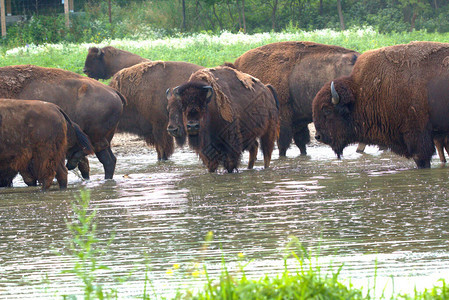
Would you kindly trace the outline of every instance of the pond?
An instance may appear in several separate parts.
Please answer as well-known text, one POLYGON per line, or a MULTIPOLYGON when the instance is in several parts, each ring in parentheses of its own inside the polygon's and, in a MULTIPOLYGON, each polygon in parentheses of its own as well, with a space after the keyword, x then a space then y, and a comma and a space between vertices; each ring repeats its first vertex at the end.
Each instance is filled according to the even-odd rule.
POLYGON ((118 159, 114 180, 104 181, 102 167, 95 158, 91 158, 91 180, 83 182, 76 173, 69 173, 69 189, 60 192, 55 185, 47 194, 25 186, 19 177, 14 180, 15 188, 0 190, 0 298, 17 299, 59 296, 65 294, 82 294, 79 281, 72 275, 60 272, 72 268, 73 264, 64 253, 69 235, 65 222, 72 216, 71 200, 78 196, 80 188, 91 190, 91 205, 97 209, 97 234, 105 244, 113 233, 115 237, 100 261, 111 269, 102 273, 107 283, 112 276, 130 276, 126 282, 119 285, 109 283, 120 290, 120 298, 142 296, 146 270, 157 293, 170 296, 180 287, 203 286, 202 263, 206 264, 209 276, 216 278, 220 271, 222 257, 226 260, 231 271, 238 269, 239 262, 253 260, 245 269, 248 276, 257 278, 265 274, 279 274, 283 269, 283 254, 292 235, 307 249, 318 256, 311 261, 321 265, 323 271, 343 265, 342 278, 364 288, 376 286, 376 295, 396 291, 412 293, 414 288, 432 287, 441 278, 449 279, 449 204, 448 167, 441 165, 437 156, 433 157, 431 169, 417 170, 413 162, 370 145, 362 155, 355 152, 355 145, 345 149, 343 159, 339 161, 328 146, 312 143, 308 148, 308 156, 300 156, 296 147, 291 147, 286 158, 280 159, 275 149, 270 169, 264 170, 261 152, 254 170, 245 170, 249 153, 244 153, 240 173, 226 174, 220 172, 210 175, 188 148, 178 149, 169 162, 157 162, 155 152, 133 137, 123 135, 124 141, 116 143, 113 149, 118 159), (208 232, 213 232, 213 240, 206 246, 204 241, 208 232))

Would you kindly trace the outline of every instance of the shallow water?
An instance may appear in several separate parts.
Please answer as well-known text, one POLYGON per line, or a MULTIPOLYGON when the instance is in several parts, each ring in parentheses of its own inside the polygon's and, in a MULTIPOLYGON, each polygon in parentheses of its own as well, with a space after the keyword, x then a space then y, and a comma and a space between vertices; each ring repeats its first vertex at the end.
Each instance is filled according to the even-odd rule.
POLYGON ((48 298, 65 294, 82 294, 79 282, 71 275, 60 272, 73 266, 68 257, 57 253, 64 253, 69 236, 65 221, 72 216, 70 202, 82 188, 90 190, 93 207, 97 209, 98 234, 103 243, 115 232, 115 238, 100 261, 111 268, 101 274, 108 283, 111 277, 132 274, 125 284, 110 284, 120 290, 120 297, 139 297, 143 292, 146 266, 150 268, 148 274, 158 294, 171 295, 177 287, 201 286, 204 279, 201 263, 205 263, 211 278, 218 274, 222 257, 227 261, 231 271, 238 270, 239 253, 245 254, 243 261, 254 260, 245 268, 247 276, 258 277, 264 274, 277 274, 283 270, 283 256, 290 236, 296 236, 308 250, 320 256, 312 262, 321 264, 323 272, 344 264, 341 276, 357 286, 373 287, 377 271, 376 296, 385 288, 385 294, 390 293, 393 285, 390 276, 394 276, 394 290, 412 293, 416 285, 418 289, 436 284, 439 278, 449 278, 449 206, 448 167, 441 166, 436 155, 429 170, 417 170, 413 162, 370 146, 364 155, 355 153, 355 146, 346 147, 343 160, 338 160, 329 147, 315 144, 308 148, 308 156, 300 158, 298 149, 291 147, 286 159, 279 159, 275 150, 270 170, 263 170, 261 154, 254 170, 245 170, 248 154, 244 154, 241 171, 233 174, 209 174, 194 154, 187 149, 178 149, 170 162, 156 162, 156 152, 146 148, 130 151, 116 150, 118 162, 114 180, 104 181, 102 167, 95 158, 90 159, 92 175, 91 181, 82 181, 76 173, 70 173, 68 191, 58 191, 55 186, 48 193, 41 193, 38 188, 26 188, 19 177, 14 180, 14 189, 0 189, 0 299, 48 298), (214 236, 212 242, 205 247, 204 238, 210 230, 214 236))

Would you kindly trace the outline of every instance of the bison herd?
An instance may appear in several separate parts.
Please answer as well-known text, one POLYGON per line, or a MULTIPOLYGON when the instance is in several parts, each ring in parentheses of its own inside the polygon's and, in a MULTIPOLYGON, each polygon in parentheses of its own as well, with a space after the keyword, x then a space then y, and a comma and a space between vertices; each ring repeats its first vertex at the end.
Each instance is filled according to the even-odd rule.
POLYGON ((210 173, 216 171, 221 164, 228 173, 238 169, 242 152, 249 151, 249 168, 253 168, 260 145, 264 159, 264 168, 269 167, 274 146, 277 141, 280 156, 285 156, 292 139, 304 156, 310 139, 308 124, 314 122, 317 140, 330 145, 339 158, 347 145, 354 143, 378 145, 408 158, 413 158, 418 168, 428 168, 436 145, 441 162, 446 162, 443 149, 449 149, 449 44, 433 42, 415 42, 372 50, 361 54, 341 47, 307 42, 278 42, 249 50, 232 63, 224 62, 222 66, 208 68, 185 62, 147 60, 135 54, 112 47, 90 48, 85 61, 84 72, 89 78, 68 71, 27 65, 0 67, 0 187, 10 187, 14 178, 19 172, 27 185, 41 184, 43 190, 48 189, 55 177, 61 189, 67 187, 67 170, 78 167, 84 179, 89 179, 89 163, 86 155, 95 154, 104 167, 106 180, 113 178, 116 162, 110 143, 116 131, 133 133, 145 139, 146 143, 155 147, 159 160, 167 160, 174 153, 175 143, 181 147, 186 142, 196 152, 210 173), (94 79, 111 79, 109 87, 94 79))

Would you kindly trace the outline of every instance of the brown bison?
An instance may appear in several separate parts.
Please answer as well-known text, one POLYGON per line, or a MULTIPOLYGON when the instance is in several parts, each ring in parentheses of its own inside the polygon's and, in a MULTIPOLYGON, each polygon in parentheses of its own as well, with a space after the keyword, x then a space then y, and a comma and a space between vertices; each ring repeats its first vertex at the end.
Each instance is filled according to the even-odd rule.
POLYGON ((430 42, 413 42, 408 44, 392 46, 366 52, 359 57, 350 76, 338 78, 331 83, 327 83, 319 92, 313 101, 313 117, 316 129, 316 139, 330 145, 339 158, 347 144, 360 142, 385 146, 400 155, 413 159, 419 168, 429 168, 431 157, 435 150, 433 136, 446 135, 449 131, 449 60, 449 44, 430 42))
POLYGON ((55 176, 61 188, 67 188, 67 169, 64 164, 66 155, 69 164, 76 164, 81 157, 93 153, 93 147, 90 143, 88 138, 68 117, 59 107, 51 103, 40 101, 18 101, 14 99, 0 99, 0 187, 12 186, 13 179, 19 171, 28 185, 36 185, 38 181, 42 184, 43 191, 49 188, 55 176))
MULTIPOLYGON (((110 148, 110 142, 114 134, 126 101, 124 97, 117 91, 95 80, 64 70, 27 65, 21 66, 10 66, 0 68, 0 97, 12 99, 29 100, 41 100, 55 103, 65 111, 70 117, 88 136, 93 146, 97 157, 104 167, 106 179, 112 179, 116 163, 116 159, 110 148)), ((83 159, 78 167, 85 166, 81 169, 84 179, 89 177, 87 159, 83 159)))
POLYGON ((83 72, 88 76, 95 79, 108 79, 110 78, 119 71, 123 69, 148 60, 130 52, 118 49, 111 46, 107 46, 103 48, 93 47, 89 48, 84 67, 83 72))
POLYGON ((341 76, 349 75, 357 58, 359 53, 342 47, 326 45, 310 42, 302 42, 288 41, 269 44, 248 51, 235 60, 234 65, 237 69, 256 77, 264 83, 273 85, 279 95, 281 124, 278 145, 280 156, 285 156, 291 142, 292 138, 300 150, 302 155, 306 155, 306 144, 310 142, 310 134, 307 125, 312 122, 312 111, 311 104, 314 97, 325 82, 341 76))
POLYGON ((249 167, 252 167, 256 158, 258 144, 257 139, 259 138, 264 157, 264 166, 268 169, 271 159, 271 155, 279 129, 279 120, 278 103, 273 89, 268 88, 257 79, 249 75, 227 67, 218 67, 216 68, 199 70, 192 75, 187 83, 175 88, 169 103, 169 112, 174 102, 180 102, 182 111, 184 125, 188 136, 189 144, 199 155, 209 172, 215 172, 221 162, 227 171, 231 173, 238 168, 243 150, 250 150, 250 160, 249 167))
MULTIPOLYGON (((132 133, 144 138, 147 144, 155 146, 159 160, 166 160, 174 153, 174 145, 173 138, 167 131, 168 117, 166 91, 168 87, 176 86, 187 81, 192 74, 203 67, 194 64, 183 62, 169 62, 155 61, 153 62, 144 62, 122 70, 116 74, 110 82, 110 86, 117 90, 126 97, 128 103, 123 112, 122 118, 119 124, 118 130, 132 133)), ((177 143, 181 145, 185 142, 185 135, 181 129, 172 131, 172 135, 177 138, 177 143)))

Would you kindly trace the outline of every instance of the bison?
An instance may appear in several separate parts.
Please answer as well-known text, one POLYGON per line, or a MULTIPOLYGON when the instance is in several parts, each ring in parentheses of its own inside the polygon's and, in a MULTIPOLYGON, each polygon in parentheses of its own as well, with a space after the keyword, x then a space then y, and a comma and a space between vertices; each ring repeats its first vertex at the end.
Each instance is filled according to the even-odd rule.
POLYGON ((178 87, 174 88, 168 107, 171 114, 173 105, 178 108, 180 102, 182 113, 183 121, 188 137, 189 144, 200 157, 210 172, 215 172, 220 164, 230 173, 237 169, 240 162, 241 153, 245 150, 250 150, 250 160, 249 167, 252 167, 256 158, 259 137, 264 157, 264 168, 269 167, 274 144, 279 132, 279 119, 278 102, 273 89, 266 86, 257 79, 249 75, 228 67, 219 67, 199 70, 192 75, 187 82, 178 87))
MULTIPOLYGON (((110 142, 113 136, 122 113, 123 108, 126 104, 126 99, 117 91, 95 80, 65 70, 50 68, 46 68, 30 65, 10 66, 0 68, 0 97, 4 98, 26 100, 41 100, 55 103, 65 111, 70 117, 88 136, 94 147, 96 156, 103 165, 106 179, 112 179, 116 163, 116 159, 110 148, 110 142)), ((83 159, 79 165, 81 171, 84 178, 89 178, 87 159, 83 159)))
POLYGON ((449 44, 432 42, 413 42, 408 44, 392 46, 366 52, 359 57, 350 76, 338 78, 324 85, 313 101, 313 118, 316 129, 316 139, 330 145, 339 158, 344 148, 349 144, 357 142, 386 146, 399 155, 414 159, 418 168, 430 168, 430 160, 435 150, 433 137, 449 133, 449 98, 449 44))
POLYGON ((12 186, 12 179, 20 172, 26 184, 31 185, 37 185, 37 181, 41 182, 43 190, 48 190, 55 176, 61 188, 67 188, 67 169, 64 164, 66 155, 69 164, 76 164, 84 155, 93 154, 93 147, 90 143, 88 137, 70 119, 58 106, 51 103, 40 101, 18 101, 14 99, 0 99, 0 117, 1 121, 0 128, 0 187, 12 186))
POLYGON ((310 134, 307 125, 312 122, 312 111, 311 104, 314 97, 325 82, 344 75, 349 75, 358 56, 358 52, 340 47, 308 42, 288 41, 269 44, 248 51, 236 59, 233 65, 239 70, 260 79, 263 83, 273 85, 279 95, 281 124, 278 145, 280 156, 285 156, 292 139, 299 148, 302 155, 306 155, 306 144, 310 142, 310 134))
MULTIPOLYGON (((147 144, 155 146, 157 152, 158 160, 166 160, 174 153, 174 143, 173 138, 167 131, 168 117, 166 91, 168 87, 176 86, 187 81, 192 73, 204 67, 185 62, 154 61, 150 62, 144 62, 122 70, 116 74, 110 82, 110 86, 114 88, 124 95, 128 102, 127 106, 124 111, 117 130, 132 133, 144 138, 147 144)), ((177 143, 180 145, 184 144, 185 136, 181 130, 171 132, 177 139, 177 143)))
POLYGON ((148 60, 130 52, 118 49, 111 46, 107 46, 102 48, 93 47, 89 48, 83 71, 87 76, 96 79, 108 79, 110 78, 119 71, 123 69, 148 60))

